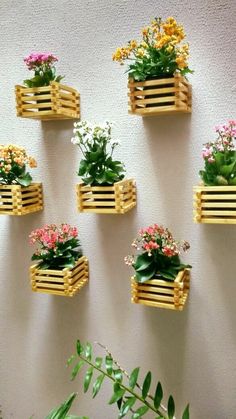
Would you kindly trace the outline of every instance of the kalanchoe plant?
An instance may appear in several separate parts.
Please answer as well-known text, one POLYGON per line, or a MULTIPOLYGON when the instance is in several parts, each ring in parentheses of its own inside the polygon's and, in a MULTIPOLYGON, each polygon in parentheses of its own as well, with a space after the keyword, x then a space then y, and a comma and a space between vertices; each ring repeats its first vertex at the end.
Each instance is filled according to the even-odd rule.
POLYGON ((143 81, 152 78, 171 76, 176 72, 178 72, 183 75, 187 73, 192 73, 188 66, 189 48, 188 43, 182 44, 182 42, 186 36, 182 25, 179 25, 173 17, 168 17, 165 22, 160 18, 155 18, 150 25, 142 29, 142 39, 139 43, 135 40, 129 41, 127 46, 119 48, 116 51, 113 55, 113 60, 124 64, 124 61, 129 60, 130 62, 127 71, 130 77, 137 81, 143 81))
POLYGON ((29 186, 32 180, 31 176, 26 170, 27 163, 32 168, 38 167, 35 159, 27 155, 27 154, 24 148, 16 145, 0 145, 0 184, 4 184, 8 185, 17 184, 24 186, 29 186))
POLYGON ((180 271, 186 268, 191 268, 191 266, 181 263, 179 255, 181 250, 186 251, 190 248, 189 243, 185 241, 181 243, 176 241, 168 229, 155 224, 154 225, 140 230, 137 238, 133 241, 132 245, 139 253, 136 257, 130 255, 125 257, 125 263, 133 267, 135 271, 135 280, 141 283, 154 278, 163 278, 167 280, 174 281, 179 271, 180 271))
POLYGON ((83 158, 80 163, 78 175, 81 176, 84 183, 91 186, 98 185, 110 185, 124 178, 125 169, 123 163, 113 159, 113 153, 119 142, 111 142, 111 124, 108 122, 102 125, 97 125, 93 126, 86 121, 74 123, 74 137, 71 139, 72 143, 78 145, 82 153, 83 158))
POLYGON ((30 55, 24 58, 24 61, 27 66, 29 70, 34 70, 34 78, 24 80, 24 83, 28 88, 47 86, 53 81, 59 82, 65 77, 61 76, 56 75, 55 63, 59 60, 56 56, 51 53, 31 53, 30 55))
MULTIPOLYGON (((109 380, 113 386, 113 392, 108 403, 111 405, 116 403, 119 413, 118 418, 122 418, 128 415, 133 419, 142 419, 148 413, 153 413, 153 419, 175 419, 175 403, 171 394, 168 399, 167 409, 162 403, 163 395, 162 385, 159 381, 154 388, 154 395, 151 394, 152 376, 150 370, 146 375, 142 384, 139 383, 140 367, 135 368, 130 374, 125 371, 113 357, 109 351, 104 345, 98 344, 104 349, 106 353, 105 357, 94 357, 92 351, 92 347, 90 343, 83 345, 77 340, 77 355, 72 355, 68 361, 68 365, 75 363, 72 372, 72 380, 74 380, 83 367, 87 368, 84 379, 84 392, 87 392, 94 378, 92 389, 92 396, 94 399, 99 392, 105 380, 109 380)), ((187 404, 181 419, 189 419, 189 406, 187 404)))
POLYGON ((72 227, 67 224, 62 224, 58 227, 56 224, 46 225, 43 228, 32 231, 29 237, 31 245, 37 244, 40 246, 33 255, 31 259, 40 261, 38 267, 42 269, 54 269, 73 268, 76 262, 82 254, 78 237, 78 231, 76 227, 72 227))
POLYGON ((202 151, 202 156, 204 160, 205 164, 205 168, 199 172, 200 175, 205 185, 213 186, 216 185, 236 185, 236 149, 235 145, 236 133, 236 121, 232 120, 229 120, 228 123, 217 127, 215 129, 219 137, 213 142, 206 143, 202 151))

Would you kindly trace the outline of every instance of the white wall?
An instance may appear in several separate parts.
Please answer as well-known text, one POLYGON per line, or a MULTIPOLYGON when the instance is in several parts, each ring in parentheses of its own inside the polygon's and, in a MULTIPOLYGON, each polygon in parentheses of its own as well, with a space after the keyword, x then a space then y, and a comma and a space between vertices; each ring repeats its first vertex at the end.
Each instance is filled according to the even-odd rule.
MULTIPOLYGON (((192 419, 236 419, 235 381, 236 377, 235 360, 236 335, 235 226, 194 225, 192 221, 192 186, 198 182, 198 171, 201 166, 201 145, 214 137, 213 126, 230 118, 235 118, 236 91, 235 76, 236 7, 234 0, 189 1, 118 0, 50 0, 33 1, 1 0, 0 7, 1 18, 0 113, 0 143, 11 142, 22 145, 39 161, 39 167, 33 172, 35 180, 43 181, 45 198, 45 212, 19 218, 4 216, 0 217, 0 282, 0 400, 4 419, 28 419, 33 413, 35 419, 41 419, 73 390, 81 389, 78 382, 70 383, 69 374, 64 362, 73 351, 76 339, 104 342, 128 370, 140 364, 144 372, 150 368, 162 382, 167 393, 172 392, 178 404, 178 414, 189 400, 192 419), (138 189, 138 207, 123 216, 80 214, 76 211, 75 196, 76 172, 79 161, 79 152, 70 142, 73 126, 72 122, 40 122, 17 118, 15 113, 14 86, 29 75, 22 58, 32 51, 53 51, 60 59, 57 68, 59 74, 66 74, 65 82, 81 92, 82 118, 99 122, 107 119, 115 122, 113 134, 122 144, 117 156, 124 160, 129 176, 136 177, 138 189), (146 25, 152 17, 173 15, 185 26, 191 48, 191 66, 196 72, 191 78, 193 89, 193 115, 164 116, 145 119, 127 114, 127 80, 122 68, 110 58, 116 47, 137 36, 140 28, 146 25), (190 298, 185 310, 181 313, 130 304, 129 269, 123 264, 123 257, 130 252, 130 244, 139 228, 155 222, 168 226, 177 238, 190 240, 191 249, 185 260, 193 265, 190 298), (90 260, 90 284, 74 299, 31 293, 28 272, 32 250, 28 244, 28 235, 32 229, 51 222, 59 223, 64 221, 79 226, 84 252, 90 260)), ((106 386, 94 401, 81 391, 72 411, 98 419, 117 418, 117 411, 105 405, 111 394, 110 386, 106 386)))

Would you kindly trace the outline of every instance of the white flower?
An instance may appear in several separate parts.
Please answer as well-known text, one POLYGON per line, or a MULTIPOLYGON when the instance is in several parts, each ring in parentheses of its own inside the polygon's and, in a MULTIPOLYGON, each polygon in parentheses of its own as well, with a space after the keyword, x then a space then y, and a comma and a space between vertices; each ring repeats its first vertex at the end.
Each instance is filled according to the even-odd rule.
POLYGON ((71 140, 72 144, 75 144, 73 145, 78 144, 79 144, 79 139, 75 137, 72 137, 71 140))
POLYGON ((73 129, 73 134, 76 134, 77 133, 77 129, 75 129, 77 128, 73 129))

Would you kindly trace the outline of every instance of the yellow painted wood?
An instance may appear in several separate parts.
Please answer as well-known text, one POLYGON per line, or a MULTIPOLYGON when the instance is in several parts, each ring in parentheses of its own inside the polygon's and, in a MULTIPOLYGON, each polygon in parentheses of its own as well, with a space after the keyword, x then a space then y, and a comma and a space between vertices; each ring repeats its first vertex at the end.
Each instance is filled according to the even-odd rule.
POLYGON ((23 187, 19 185, 0 185, 0 215, 15 215, 20 216, 39 211, 43 210, 43 192, 41 183, 33 183, 27 187, 23 187))
POLYGON ((15 88, 17 116, 27 118, 43 120, 64 119, 76 119, 80 118, 80 95, 75 89, 56 82, 51 82, 49 86, 34 88, 26 88, 26 87, 17 85, 15 88), (48 101, 42 104, 42 100, 46 100, 48 101))
POLYGON ((129 93, 128 91, 129 101, 128 103, 129 107, 129 113, 144 116, 152 116, 161 114, 176 113, 191 113, 191 86, 183 76, 176 74, 174 77, 170 78, 151 80, 140 82, 136 82, 133 80, 129 80, 128 85, 129 93), (149 89, 148 87, 154 87, 149 89))
POLYGON ((119 182, 117 182, 111 186, 90 186, 82 184, 78 184, 76 187, 77 199, 77 207, 80 212, 89 212, 103 214, 123 214, 132 209, 136 204, 136 187, 134 179, 125 179, 119 182))
POLYGON ((30 274, 31 287, 34 292, 38 292, 56 295, 60 295, 65 296, 72 297, 79 292, 82 287, 88 282, 89 273, 88 272, 88 262, 87 257, 83 256, 78 259, 75 265, 72 269, 65 268, 61 270, 52 270, 48 269, 46 270, 38 269, 36 264, 31 266, 29 270, 30 274))

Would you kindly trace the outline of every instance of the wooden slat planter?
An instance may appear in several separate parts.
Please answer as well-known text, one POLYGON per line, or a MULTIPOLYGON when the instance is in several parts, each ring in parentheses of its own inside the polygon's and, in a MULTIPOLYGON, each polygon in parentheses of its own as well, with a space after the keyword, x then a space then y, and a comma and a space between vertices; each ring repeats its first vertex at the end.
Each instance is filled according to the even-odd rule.
POLYGON ((19 85, 15 86, 17 117, 30 118, 42 120, 50 120, 57 119, 61 120, 66 119, 76 119, 80 118, 80 95, 75 89, 56 82, 51 82, 49 86, 33 88, 29 88, 19 85))
POLYGON ((83 256, 78 259, 73 269, 66 268, 59 270, 49 270, 39 269, 37 264, 30 267, 30 276, 32 291, 37 292, 63 296, 72 297, 79 292, 82 287, 88 282, 88 262, 87 257, 83 256))
POLYGON ((102 213, 119 214, 123 214, 130 210, 136 206, 136 188, 134 179, 124 179, 124 180, 117 182, 110 186, 88 186, 83 183, 76 185, 77 191, 77 200, 78 210, 81 212, 102 213))
POLYGON ((136 82, 132 79, 129 79, 128 83, 129 109, 129 113, 144 116, 151 116, 163 114, 178 113, 191 113, 191 86, 186 79, 186 78, 178 74, 177 74, 170 78, 149 80, 142 82, 136 82))
POLYGON ((43 209, 43 200, 42 183, 33 183, 27 187, 23 187, 19 185, 4 185, 0 184, 0 215, 13 215, 20 216, 39 211, 43 209))
POLYGON ((153 279, 148 281, 144 283, 137 283, 133 276, 131 279, 131 293, 132 295, 131 302, 134 303, 161 308, 165 308, 175 310, 182 311, 188 296, 189 291, 190 273, 190 269, 186 269, 179 272, 176 278, 173 282, 160 279, 153 279))
POLYGON ((199 185, 199 186, 194 187, 194 221, 197 223, 203 223, 226 224, 236 224, 236 186, 203 186, 199 185))

